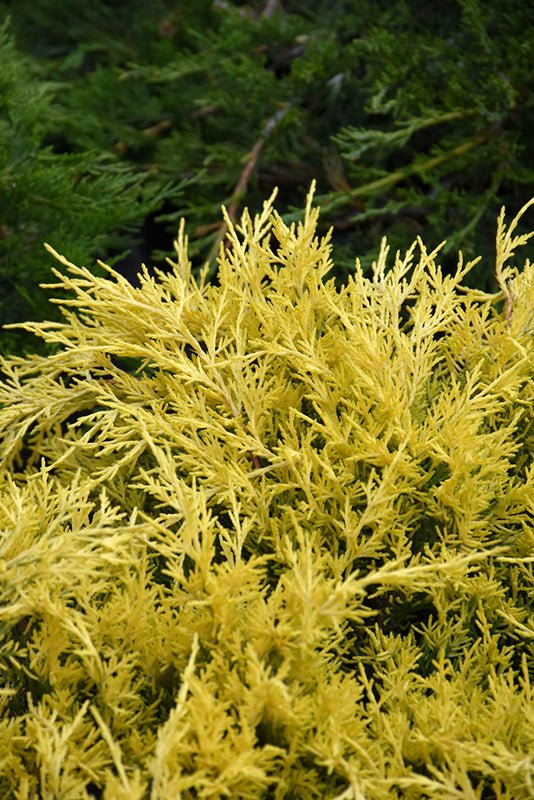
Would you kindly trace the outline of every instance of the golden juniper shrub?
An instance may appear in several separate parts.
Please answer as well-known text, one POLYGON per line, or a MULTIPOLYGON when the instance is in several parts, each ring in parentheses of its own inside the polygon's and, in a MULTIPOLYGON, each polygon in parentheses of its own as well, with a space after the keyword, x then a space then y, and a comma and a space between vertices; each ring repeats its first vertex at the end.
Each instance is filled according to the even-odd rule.
POLYGON ((370 800, 534 797, 533 607, 534 517, 533 444, 534 267, 527 262, 521 271, 508 263, 525 239, 499 219, 496 269, 501 291, 493 297, 461 286, 470 263, 446 277, 421 241, 392 260, 384 243, 370 278, 359 267, 342 289, 327 277, 331 266, 328 237, 319 240, 310 196, 303 224, 287 227, 268 202, 256 220, 245 214, 220 253, 219 286, 192 278, 182 228, 171 273, 142 271, 138 289, 111 269, 106 280, 57 256, 65 272, 56 272, 65 322, 26 325, 56 349, 51 356, 3 359, 0 389, 0 743, 1 798, 169 800, 201 798, 370 800))

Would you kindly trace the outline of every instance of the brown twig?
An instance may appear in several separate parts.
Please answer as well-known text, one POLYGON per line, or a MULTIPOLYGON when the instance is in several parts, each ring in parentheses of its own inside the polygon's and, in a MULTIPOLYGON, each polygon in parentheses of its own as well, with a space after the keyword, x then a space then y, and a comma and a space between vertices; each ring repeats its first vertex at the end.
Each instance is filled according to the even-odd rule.
POLYGON ((279 5, 279 0, 268 0, 261 14, 262 17, 269 18, 273 16, 279 5))
POLYGON ((250 451, 248 453, 251 458, 253 464, 256 469, 262 469, 263 467, 262 463, 257 455, 250 451))
POLYGON ((505 296, 505 312, 506 328, 509 329, 510 328, 512 312, 513 308, 513 302, 514 298, 511 286, 511 281, 507 281, 507 292, 505 296))
POLYGON ((250 153, 232 194, 228 209, 229 218, 234 222, 236 217, 240 202, 245 194, 251 174, 265 146, 265 140, 262 136, 255 143, 250 153))
MULTIPOLYGON (((284 105, 268 118, 259 137, 254 144, 248 155, 242 171, 232 193, 228 207, 228 216, 231 221, 235 222, 241 202, 246 193, 251 174, 256 166, 267 141, 289 109, 289 105, 284 105)), ((219 230, 208 256, 208 261, 213 263, 219 251, 219 247, 227 232, 227 223, 224 221, 220 223, 219 230)))

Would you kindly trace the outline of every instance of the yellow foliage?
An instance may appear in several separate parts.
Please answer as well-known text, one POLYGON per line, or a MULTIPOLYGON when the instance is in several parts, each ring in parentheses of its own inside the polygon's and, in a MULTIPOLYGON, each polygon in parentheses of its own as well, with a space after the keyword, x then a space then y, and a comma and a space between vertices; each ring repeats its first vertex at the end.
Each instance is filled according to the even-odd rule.
POLYGON ((63 266, 53 287, 70 291, 60 302, 65 322, 25 325, 52 346, 49 357, 5 358, 0 365, 0 798, 140 800, 270 800, 527 799, 534 796, 533 618, 534 498, 533 442, 534 268, 528 261, 521 270, 506 263, 526 240, 499 218, 497 244, 498 295, 486 295, 461 285, 472 264, 459 263, 455 275, 443 276, 437 250, 429 253, 421 241, 392 260, 384 241, 370 278, 356 261, 354 274, 341 289, 328 276, 332 266, 328 236, 318 239, 311 193, 303 223, 287 227, 268 203, 253 221, 246 212, 219 253, 219 286, 193 279, 182 225, 170 273, 142 270, 138 289, 109 267, 105 280, 55 254, 63 266))

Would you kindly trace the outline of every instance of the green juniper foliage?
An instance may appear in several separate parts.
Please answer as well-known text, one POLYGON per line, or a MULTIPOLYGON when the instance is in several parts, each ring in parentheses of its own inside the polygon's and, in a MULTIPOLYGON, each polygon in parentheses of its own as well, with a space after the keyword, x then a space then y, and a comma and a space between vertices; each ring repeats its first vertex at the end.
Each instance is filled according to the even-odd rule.
MULTIPOLYGON (((529 4, 518 0, 369 0, 311 3, 300 0, 207 0, 178 4, 173 0, 66 3, 62 0, 35 0, 31 3, 0 2, 0 12, 12 14, 11 27, 19 49, 37 58, 42 77, 62 85, 54 100, 57 112, 46 118, 45 147, 78 158, 90 151, 116 159, 99 172, 94 192, 86 185, 90 200, 79 226, 70 219, 69 203, 78 209, 69 162, 53 161, 57 187, 52 196, 64 215, 65 235, 56 237, 66 255, 78 264, 90 260, 78 240, 142 217, 135 201, 116 206, 116 196, 129 200, 116 160, 139 176, 149 177, 165 198, 144 217, 143 256, 167 249, 182 215, 187 218, 194 267, 209 259, 214 272, 218 243, 226 231, 218 216, 222 201, 235 221, 244 203, 255 213, 275 186, 279 186, 279 206, 285 220, 296 219, 311 179, 317 180, 324 230, 332 226, 338 280, 352 271, 355 252, 367 269, 376 257, 376 243, 386 234, 393 248, 405 250, 419 234, 431 249, 447 238, 447 250, 442 253, 443 268, 454 270, 454 253, 460 248, 470 257, 484 258, 465 280, 487 291, 496 291, 490 260, 494 220, 503 203, 513 215, 529 199, 533 182, 534 36, 529 4), (185 184, 188 190, 172 194, 172 188, 185 184), (101 227, 109 213, 110 226, 101 227)), ((41 240, 56 242, 47 209, 31 200, 35 192, 21 184, 20 189, 40 226, 35 231, 24 228, 21 242, 5 238, 5 255, 18 265, 21 251, 42 264, 41 240)), ((21 285, 34 297, 42 273, 33 276, 26 260, 21 285)), ((101 243, 95 252, 107 261, 112 242, 101 243)), ((26 171, 35 174, 34 158, 24 161, 26 171)), ((32 142, 39 161, 40 142, 32 142)), ((130 244, 124 237, 119 251, 130 244)))
POLYGON ((370 277, 360 264, 342 288, 334 281, 329 237, 317 237, 318 214, 309 197, 303 222, 288 227, 268 202, 254 221, 246 212, 236 227, 226 215, 230 241, 219 252, 219 286, 193 276, 182 226, 170 272, 143 270, 136 288, 110 267, 102 278, 57 256, 64 269, 55 271, 63 321, 25 325, 54 348, 50 355, 2 358, 0 393, 0 797, 143 799, 404 800, 526 800, 534 795, 533 587, 534 493, 533 447, 534 266, 517 267, 518 250, 529 238, 499 216, 495 294, 463 286, 472 264, 460 259, 453 276, 441 272, 439 250, 428 251, 421 240, 393 257, 384 241, 370 277))
MULTIPOLYGON (((73 259, 89 260, 103 250, 118 252, 133 242, 133 229, 140 226, 147 215, 159 207, 169 188, 132 168, 104 149, 95 149, 94 145, 72 152, 59 152, 49 139, 61 115, 57 99, 64 87, 43 78, 37 62, 17 51, 5 24, 0 30, 0 278, 2 289, 0 300, 0 319, 3 324, 18 321, 28 317, 45 318, 49 304, 38 283, 50 277, 51 260, 41 245, 45 239, 65 247, 73 259)), ((3 334, 1 347, 4 352, 25 347, 29 341, 19 333, 3 334)))

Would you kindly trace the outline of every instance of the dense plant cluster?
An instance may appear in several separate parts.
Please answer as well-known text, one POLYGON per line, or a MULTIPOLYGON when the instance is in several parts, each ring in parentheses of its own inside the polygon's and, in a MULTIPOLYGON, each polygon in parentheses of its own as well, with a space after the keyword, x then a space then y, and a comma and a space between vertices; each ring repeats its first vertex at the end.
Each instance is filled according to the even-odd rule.
POLYGON ((141 274, 136 288, 110 267, 105 279, 58 256, 64 270, 56 272, 63 321, 26 326, 54 348, 50 355, 3 358, 0 391, 0 666, 0 797, 217 800, 227 797, 266 800, 449 800, 453 798, 528 800, 534 792, 533 590, 534 444, 533 398, 534 267, 509 264, 528 238, 498 219, 496 294, 466 288, 464 278, 474 264, 460 261, 453 275, 442 273, 438 252, 418 243, 392 259, 384 242, 369 277, 359 263, 343 287, 335 284, 328 237, 317 238, 318 217, 309 200, 303 223, 288 227, 268 204, 254 222, 247 213, 237 228, 226 214, 230 244, 220 249, 217 286, 193 277, 182 228, 171 271, 141 274))
MULTIPOLYGON (((249 3, 213 0, 179 4, 172 0, 71 3, 49 0, 19 3, 3 1, 0 14, 9 19, 1 44, 0 102, 4 120, 0 129, 0 275, 5 290, 0 313, 4 322, 45 316, 45 299, 36 284, 48 279, 51 262, 42 249, 44 239, 63 249, 74 262, 90 264, 97 255, 108 261, 136 247, 133 263, 163 261, 157 253, 168 249, 182 215, 187 217, 194 266, 209 260, 214 274, 216 249, 227 228, 218 218, 223 201, 234 221, 244 203, 255 213, 275 185, 279 187, 279 206, 286 222, 297 217, 312 178, 317 180, 324 229, 332 225, 338 281, 352 271, 355 253, 366 269, 377 255, 376 244, 386 232, 393 247, 405 250, 418 234, 433 248, 447 238, 449 251, 441 253, 444 266, 453 269, 456 249, 486 257, 466 280, 492 292, 493 270, 486 265, 493 241, 493 221, 503 203, 513 214, 528 200, 533 179, 533 86, 534 32, 527 5, 519 0, 438 0, 372 0, 310 3, 299 0, 253 0, 249 3)), ((26 345, 12 333, 3 340, 3 351, 26 345)))

